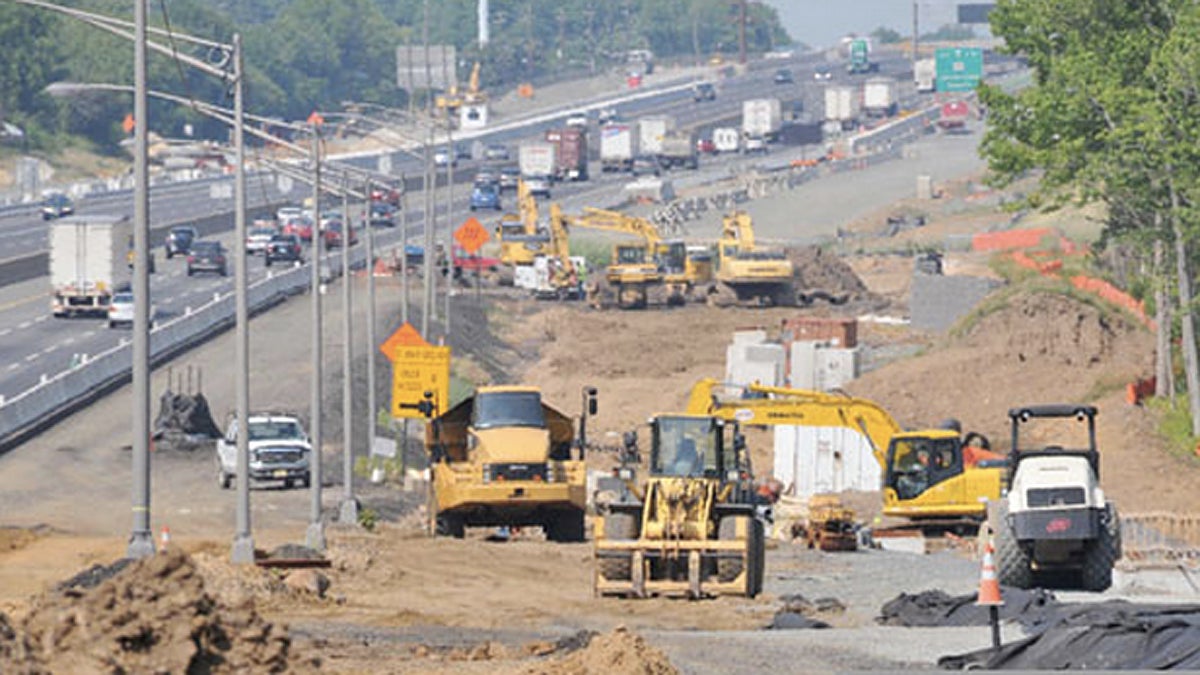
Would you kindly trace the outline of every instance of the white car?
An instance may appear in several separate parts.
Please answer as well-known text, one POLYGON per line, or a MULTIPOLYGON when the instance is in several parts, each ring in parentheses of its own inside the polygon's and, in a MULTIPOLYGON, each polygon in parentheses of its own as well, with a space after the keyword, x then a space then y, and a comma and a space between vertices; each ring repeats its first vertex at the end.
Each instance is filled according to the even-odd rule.
POLYGON ((587 112, 583 111, 579 111, 570 114, 566 119, 565 124, 569 127, 587 127, 589 123, 589 117, 587 112))
POLYGON ((268 244, 273 236, 277 233, 275 228, 267 227, 255 227, 248 232, 246 243, 246 252, 251 255, 261 255, 265 253, 268 244))
MULTIPOLYGON (((252 414, 248 418, 249 434, 249 478, 251 482, 281 481, 286 489, 298 483, 302 487, 309 487, 311 479, 310 466, 311 446, 303 425, 295 415, 265 412, 252 414)), ((225 435, 216 445, 218 485, 223 489, 231 488, 237 472, 237 447, 238 425, 236 418, 230 420, 225 435)))
MULTIPOLYGON (((115 328, 121 326, 132 326, 134 321, 135 302, 133 292, 119 292, 114 294, 110 301, 108 311, 108 328, 115 328)), ((152 305, 149 310, 149 318, 152 323, 156 317, 156 309, 152 305)))
POLYGON ((290 220, 302 217, 304 215, 304 211, 302 208, 293 206, 279 208, 276 213, 276 222, 284 223, 290 220))
POLYGON ((540 196, 547 199, 551 198, 551 178, 544 176, 526 176, 523 179, 529 194, 533 196, 540 196))

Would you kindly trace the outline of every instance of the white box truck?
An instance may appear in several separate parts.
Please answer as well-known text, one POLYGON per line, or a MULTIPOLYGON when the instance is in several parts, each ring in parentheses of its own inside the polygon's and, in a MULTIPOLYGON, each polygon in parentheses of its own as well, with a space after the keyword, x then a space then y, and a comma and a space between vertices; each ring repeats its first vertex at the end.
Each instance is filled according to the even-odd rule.
POLYGON ((619 123, 621 124, 608 124, 601 127, 600 132, 600 146, 599 150, 602 172, 619 171, 628 171, 632 169, 633 159, 638 154, 639 146, 639 134, 637 129, 634 125, 619 123))
POLYGON ((656 155, 661 153, 663 139, 675 129, 675 119, 668 115, 654 115, 638 118, 639 146, 639 154, 656 155))
POLYGON ((550 178, 554 176, 557 168, 556 144, 549 142, 524 142, 518 148, 518 164, 522 177, 543 177, 550 178))
POLYGON ((52 312, 55 317, 70 317, 80 315, 106 315, 114 292, 129 289, 131 274, 128 253, 131 247, 133 228, 128 217, 92 215, 66 217, 50 224, 50 243, 49 268, 52 290, 52 312))
POLYGON ((888 78, 870 78, 863 84, 863 111, 866 116, 876 118, 882 118, 894 116, 898 111, 898 105, 896 92, 897 88, 895 80, 888 78))
POLYGON ((936 61, 933 59, 921 59, 916 62, 914 66, 914 84, 917 91, 921 93, 925 93, 934 92, 936 88, 936 61))
POLYGON ((740 138, 738 129, 730 127, 719 127, 713 129, 713 141, 716 152, 721 153, 734 153, 739 151, 740 147, 740 138))
POLYGON ((829 122, 835 122, 845 129, 853 127, 858 117, 859 95, 854 87, 840 85, 827 87, 825 91, 825 119, 829 122))
POLYGON ((774 141, 777 137, 782 126, 782 107, 779 99, 769 98, 765 99, 751 99, 743 102, 742 134, 745 139, 761 139, 768 142, 774 141))

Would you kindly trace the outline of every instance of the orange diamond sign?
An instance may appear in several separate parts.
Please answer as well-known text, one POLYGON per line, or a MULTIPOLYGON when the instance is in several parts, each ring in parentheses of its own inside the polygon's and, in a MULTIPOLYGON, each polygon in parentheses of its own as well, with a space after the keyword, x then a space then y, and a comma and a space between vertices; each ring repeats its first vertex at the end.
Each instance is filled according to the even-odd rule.
POLYGON ((318 112, 314 110, 307 119, 307 121, 310 125, 317 126, 323 125, 325 121, 324 117, 318 112))
POLYGON ((467 253, 473 255, 489 240, 490 236, 487 231, 476 218, 470 217, 454 232, 454 238, 462 247, 467 253))
POLYGON ((135 130, 136 126, 135 120, 132 114, 127 114, 124 119, 122 123, 122 127, 126 134, 131 133, 135 130))
POLYGON ((405 347, 429 347, 430 345, 411 324, 405 323, 392 334, 380 347, 381 352, 393 362, 397 361, 405 347))

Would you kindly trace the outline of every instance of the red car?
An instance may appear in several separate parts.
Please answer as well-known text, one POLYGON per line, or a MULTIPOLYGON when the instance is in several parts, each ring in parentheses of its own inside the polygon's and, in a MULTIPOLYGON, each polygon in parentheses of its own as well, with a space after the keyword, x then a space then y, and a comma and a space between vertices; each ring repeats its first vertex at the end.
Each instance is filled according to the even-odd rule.
POLYGON ((399 207, 400 203, 401 195, 399 191, 393 188, 374 188, 371 192, 371 202, 381 202, 389 204, 395 207, 399 207))
POLYGON ((307 242, 311 242, 312 238, 312 221, 305 217, 296 217, 288 220, 284 223, 281 229, 281 234, 293 235, 297 236, 301 241, 307 242))
POLYGON ((709 138, 701 138, 696 141, 696 148, 699 153, 716 154, 717 150, 714 141, 709 138))
MULTIPOLYGON (((330 221, 322 231, 323 240, 326 248, 334 248, 342 246, 342 223, 339 221, 330 221)), ((354 247, 358 242, 356 229, 350 228, 349 245, 354 247)))

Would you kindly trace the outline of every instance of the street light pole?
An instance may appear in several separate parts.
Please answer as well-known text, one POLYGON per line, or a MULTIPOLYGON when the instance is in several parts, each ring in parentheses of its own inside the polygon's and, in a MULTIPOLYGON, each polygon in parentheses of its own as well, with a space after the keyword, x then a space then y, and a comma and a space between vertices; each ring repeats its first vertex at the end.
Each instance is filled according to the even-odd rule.
POLYGON ((132 468, 133 478, 132 504, 133 522, 126 556, 137 559, 155 554, 155 546, 150 524, 150 459, 149 454, 150 430, 149 307, 151 303, 149 279, 149 218, 147 80, 146 0, 135 0, 134 57, 135 99, 134 106, 135 136, 134 165, 134 269, 133 290, 135 299, 132 354, 133 410, 132 468))
POLYGON ((352 421, 353 417, 352 376, 352 279, 349 253, 352 231, 349 204, 349 174, 342 176, 346 187, 343 196, 341 246, 342 280, 343 383, 342 392, 343 456, 343 496, 340 505, 339 522, 344 525, 353 525, 358 523, 358 506, 353 493, 353 474, 352 421))
POLYGON ((433 304, 432 300, 434 255, 434 245, 435 241, 433 229, 434 223, 431 205, 431 196, 436 184, 436 176, 433 172, 431 152, 433 141, 432 129, 428 129, 427 134, 427 141, 425 147, 425 173, 423 181, 424 226, 423 283, 421 327, 421 336, 428 341, 430 316, 433 304))
POLYGON ((249 377, 248 282, 245 161, 244 136, 244 86, 241 41, 240 35, 233 35, 233 76, 235 80, 235 122, 234 135, 236 163, 235 192, 235 237, 236 353, 237 455, 237 489, 238 497, 235 537, 232 548, 232 559, 234 563, 250 564, 254 563, 254 546, 251 534, 249 480, 249 377))
POLYGON ((364 188, 365 202, 364 200, 363 220, 366 225, 366 239, 367 253, 366 257, 367 289, 367 348, 365 352, 367 359, 367 393, 368 425, 367 439, 370 457, 375 444, 377 411, 376 407, 375 374, 376 343, 375 322, 375 311, 374 238, 371 220, 371 181, 369 177, 365 181, 364 188))
POLYGON ((454 277, 454 247, 453 230, 454 226, 453 213, 454 185, 454 166, 456 162, 457 153, 453 143, 452 130, 452 122, 447 112, 447 138, 448 154, 451 159, 448 163, 447 186, 447 227, 446 231, 447 269, 445 280, 445 298, 444 339, 448 345, 451 327, 450 300, 454 277))
POLYGON ((322 454, 323 444, 321 419, 323 355, 322 350, 322 307, 320 269, 320 239, 318 231, 320 208, 321 181, 320 172, 320 141, 319 124, 312 123, 313 198, 312 215, 312 236, 310 252, 311 278, 311 370, 310 429, 312 445, 312 474, 310 478, 310 521, 306 534, 306 546, 322 552, 327 547, 322 514, 322 454))

